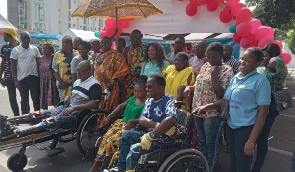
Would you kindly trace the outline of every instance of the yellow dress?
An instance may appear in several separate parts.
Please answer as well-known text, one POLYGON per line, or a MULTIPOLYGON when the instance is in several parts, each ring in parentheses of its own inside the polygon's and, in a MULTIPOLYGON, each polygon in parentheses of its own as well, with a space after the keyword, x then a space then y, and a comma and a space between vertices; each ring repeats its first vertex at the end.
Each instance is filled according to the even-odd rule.
MULTIPOLYGON (((176 100, 177 96, 177 91, 180 86, 192 86, 195 82, 195 77, 194 72, 192 67, 187 67, 184 69, 180 71, 177 71, 174 65, 171 65, 164 69, 162 73, 165 78, 166 78, 166 82, 165 93, 173 95, 176 100), (190 75, 192 75, 192 78, 190 83, 187 83, 187 80, 190 75)), ((191 110, 190 109, 190 100, 185 100, 184 98, 183 102, 185 102, 185 105, 180 108, 187 111, 191 110)))

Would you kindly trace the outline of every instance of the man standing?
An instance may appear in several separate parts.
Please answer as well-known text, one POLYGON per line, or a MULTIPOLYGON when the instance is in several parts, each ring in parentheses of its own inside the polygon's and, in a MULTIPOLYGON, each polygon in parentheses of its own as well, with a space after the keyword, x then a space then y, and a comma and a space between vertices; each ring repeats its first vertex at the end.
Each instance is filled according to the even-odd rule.
POLYGON ((73 42, 73 46, 74 50, 77 50, 78 52, 80 43, 82 40, 82 38, 78 37, 76 37, 73 42))
POLYGON ((16 97, 16 87, 15 87, 13 78, 11 72, 11 61, 10 57, 12 49, 17 46, 19 45, 17 34, 16 30, 13 28, 5 28, 3 37, 5 42, 9 42, 9 44, 5 45, 2 46, 1 51, 1 55, 2 59, 0 67, 0 83, 3 87, 7 87, 9 98, 11 108, 13 112, 14 116, 19 116, 19 109, 16 97), (4 78, 2 78, 2 75, 4 71, 4 78))
POLYGON ((40 110, 40 98, 39 100, 40 92, 40 81, 38 76, 37 63, 37 59, 41 56, 39 51, 37 47, 29 44, 31 39, 29 32, 23 32, 20 37, 22 44, 15 47, 12 50, 10 58, 11 58, 11 69, 15 87, 20 90, 21 98, 21 108, 22 114, 26 114, 30 112, 29 101, 29 91, 33 102, 33 106, 35 111, 40 110))
POLYGON ((76 56, 79 55, 79 51, 73 50, 73 46, 72 39, 70 36, 66 36, 62 38, 62 50, 58 52, 55 53, 52 64, 52 68, 54 72, 54 76, 56 79, 56 83, 58 88, 59 96, 61 101, 64 100, 65 96, 69 96, 71 94, 72 88, 71 64, 72 59, 76 56))
POLYGON ((197 76, 199 72, 201 67, 202 67, 205 62, 205 53, 208 45, 206 41, 204 40, 200 40, 202 41, 197 42, 194 48, 194 52, 195 56, 190 59, 189 62, 189 66, 191 66, 194 70, 194 72, 197 76))
MULTIPOLYGON (((175 51, 170 53, 169 55, 168 53, 168 58, 169 62, 173 64, 174 62, 174 60, 176 56, 179 52, 186 52, 185 49, 186 51, 185 38, 183 37, 177 37, 175 40, 174 49, 175 51)), ((190 56, 188 54, 188 56, 190 60, 190 56)))
POLYGON ((140 30, 135 29, 137 30, 133 30, 130 36, 130 41, 131 45, 126 47, 123 52, 123 55, 126 59, 130 69, 129 74, 129 75, 126 80, 125 85, 126 88, 125 89, 126 93, 125 94, 126 98, 129 98, 133 93, 133 89, 134 91, 135 84, 140 74, 142 66, 144 62, 145 50, 146 48, 142 41, 141 42, 143 35, 140 30))
POLYGON ((233 48, 229 45, 225 45, 224 48, 223 58, 223 62, 230 66, 231 67, 232 67, 234 74, 237 74, 239 71, 239 65, 238 60, 237 60, 232 56, 233 50, 233 48))

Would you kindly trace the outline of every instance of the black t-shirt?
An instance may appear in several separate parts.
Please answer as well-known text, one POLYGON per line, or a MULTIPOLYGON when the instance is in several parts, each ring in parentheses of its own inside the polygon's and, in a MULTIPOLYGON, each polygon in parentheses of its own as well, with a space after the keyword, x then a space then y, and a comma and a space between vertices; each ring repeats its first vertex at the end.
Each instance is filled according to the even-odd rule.
MULTIPOLYGON (((11 44, 6 44, 8 45, 3 45, 1 49, 1 56, 4 60, 5 58, 4 69, 4 80, 13 80, 11 70, 11 60, 10 58, 11 52, 13 48, 11 44)), ((0 77, 2 77, 1 75, 0 77)))

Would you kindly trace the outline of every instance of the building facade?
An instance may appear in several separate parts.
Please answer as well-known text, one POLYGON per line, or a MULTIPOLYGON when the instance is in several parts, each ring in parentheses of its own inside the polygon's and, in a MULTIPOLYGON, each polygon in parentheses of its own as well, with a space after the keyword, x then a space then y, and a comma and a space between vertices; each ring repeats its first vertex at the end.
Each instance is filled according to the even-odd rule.
POLYGON ((82 30, 94 31, 103 29, 104 25, 104 20, 97 18, 80 18, 76 17, 72 18, 71 13, 85 0, 8 0, 7 2, 8 20, 21 31, 26 31, 40 33, 57 34, 61 34, 70 28, 82 30))

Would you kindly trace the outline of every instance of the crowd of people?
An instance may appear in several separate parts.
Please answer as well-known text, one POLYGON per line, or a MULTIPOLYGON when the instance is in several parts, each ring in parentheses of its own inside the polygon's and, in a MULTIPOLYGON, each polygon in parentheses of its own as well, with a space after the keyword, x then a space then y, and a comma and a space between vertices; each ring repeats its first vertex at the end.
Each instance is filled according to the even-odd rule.
MULTIPOLYGON (((143 36, 139 30, 134 30, 130 35, 130 46, 126 46, 126 41, 122 37, 118 41, 117 50, 111 48, 112 39, 108 37, 98 40, 87 42, 78 37, 73 40, 68 36, 62 37, 62 50, 57 53, 49 42, 42 45, 42 57, 37 47, 30 44, 30 35, 27 31, 20 34, 20 44, 15 30, 7 27, 4 31, 4 40, 9 43, 1 48, 2 61, 0 71, 0 82, 2 86, 7 87, 11 108, 15 116, 30 113, 29 98, 30 93, 35 111, 45 110, 63 100, 71 102, 58 112, 63 115, 70 114, 76 110, 97 108, 110 113, 102 122, 103 127, 110 124, 112 118, 124 110, 123 118, 115 120, 103 138, 93 165, 89 172, 97 171, 105 156, 111 156, 120 149, 117 171, 128 171, 133 170, 143 150, 152 151, 158 148, 151 143, 156 137, 170 137, 175 133, 176 113, 176 107, 191 113, 194 117, 191 129, 194 139, 189 143, 190 147, 201 151, 205 156, 212 172, 217 165, 220 138, 224 138, 226 145, 226 151, 230 156, 230 172, 260 172, 268 150, 267 140, 272 126, 279 113, 272 107, 271 90, 281 90, 285 85, 285 80, 287 76, 287 69, 279 55, 281 47, 271 43, 262 49, 254 47, 247 49, 238 61, 232 56, 233 48, 229 45, 223 45, 217 42, 208 43, 204 40, 198 41, 195 45, 186 43, 183 37, 176 37, 172 52, 166 55, 161 44, 155 42, 145 45, 141 40, 143 36), (219 116, 221 106, 225 101, 229 102, 229 119, 224 122, 219 116), (129 130, 136 124, 152 129, 147 132, 129 130), (16 99, 16 89, 20 90, 21 100, 21 114, 16 99), (254 165, 251 167, 254 151, 257 144, 257 153, 254 165), (174 103, 183 101, 184 105, 174 103), (191 144, 198 141, 200 144, 191 144)), ((199 164, 199 168, 204 168, 204 164, 199 164)))

